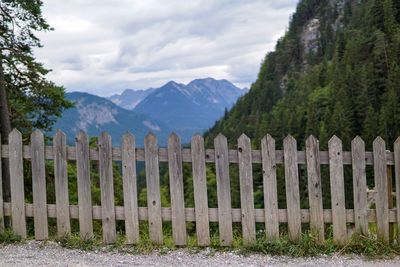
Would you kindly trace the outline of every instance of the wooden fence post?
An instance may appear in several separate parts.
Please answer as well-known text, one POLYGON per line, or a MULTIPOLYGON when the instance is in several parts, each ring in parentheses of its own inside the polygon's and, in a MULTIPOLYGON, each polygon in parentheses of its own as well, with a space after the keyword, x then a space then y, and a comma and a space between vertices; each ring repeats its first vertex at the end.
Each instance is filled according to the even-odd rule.
POLYGON ((292 241, 299 241, 301 234, 301 217, 300 200, 299 181, 298 168, 297 145, 296 140, 289 134, 284 140, 284 157, 285 179, 287 210, 289 237, 292 241))
POLYGON ((144 147, 145 145, 145 163, 146 175, 147 191, 148 217, 150 237, 151 241, 157 244, 162 244, 163 242, 162 220, 161 211, 160 182, 159 171, 159 166, 158 149, 157 140, 156 136, 150 133, 145 137, 144 147))
POLYGON ((355 232, 361 234, 368 235, 368 228, 367 205, 367 188, 366 179, 365 144, 363 140, 358 136, 352 140, 351 147, 352 159, 353 181, 354 205, 355 227, 355 232))
POLYGON ((396 202, 397 232, 397 242, 400 243, 400 137, 398 137, 394 144, 394 157, 395 171, 396 191, 396 202))
POLYGON ((114 190, 113 172, 112 149, 112 145, 111 136, 104 131, 98 139, 99 159, 100 187, 101 191, 101 207, 103 235, 103 240, 105 244, 111 244, 116 242, 116 222, 115 213, 114 190))
POLYGON ((22 137, 21 133, 17 129, 13 129, 9 136, 9 152, 10 178, 11 200, 11 215, 12 225, 14 233, 20 236, 25 239, 27 235, 26 225, 25 210, 24 180, 23 173, 23 165, 22 142, 22 137))
POLYGON ((218 208, 219 228, 220 242, 222 246, 231 246, 233 237, 232 228, 232 222, 231 199, 230 183, 229 170, 229 163, 228 146, 226 137, 221 134, 219 134, 214 140, 216 169, 217 187, 218 208))
POLYGON ((55 191, 56 195, 57 226, 57 236, 61 238, 69 234, 71 230, 70 225, 69 203, 68 186, 67 161, 67 157, 66 136, 62 131, 58 130, 54 136, 53 140, 54 160, 55 191))
POLYGON ((169 174, 169 180, 171 199, 172 225, 173 238, 175 246, 181 246, 186 245, 186 225, 185 206, 184 199, 183 178, 183 174, 181 146, 180 139, 175 133, 172 133, 168 140, 168 152, 169 174))
POLYGON ((385 141, 381 137, 377 137, 373 143, 374 167, 374 172, 376 195, 376 206, 377 228, 377 235, 378 239, 387 243, 389 242, 389 220, 388 197, 387 171, 386 158, 386 154, 385 141))
POLYGON ((126 241, 127 244, 134 244, 138 243, 140 239, 139 232, 139 222, 137 192, 137 182, 136 165, 135 142, 135 137, 130 133, 125 133, 122 139, 122 170, 124 202, 125 221, 126 241))
POLYGON ((204 140, 201 135, 194 135, 191 142, 192 162, 193 182, 194 198, 195 204, 196 226, 197 242, 199 246, 206 246, 210 245, 209 219, 208 208, 207 183, 205 157, 204 140))
POLYGON ((47 208, 47 199, 45 169, 44 139, 43 133, 39 130, 35 130, 31 135, 31 155, 32 159, 31 163, 32 167, 32 184, 33 204, 34 218, 35 240, 44 240, 48 238, 48 231, 47 208))
POLYGON ((342 141, 338 137, 334 136, 328 141, 329 153, 330 184, 331 192, 332 218, 333 230, 333 238, 335 243, 344 245, 347 241, 346 211, 345 204, 344 177, 343 164, 343 160, 342 141))
POLYGON ((264 204, 265 227, 266 235, 267 240, 271 241, 275 241, 279 239, 279 229, 278 206, 277 190, 276 171, 276 162, 275 145, 275 141, 270 135, 266 135, 261 142, 261 154, 262 158, 263 178, 264 204))
POLYGON ((251 245, 255 243, 256 238, 255 215, 254 201, 253 188, 253 176, 251 148, 251 143, 250 139, 243 133, 238 140, 238 149, 239 171, 240 192, 241 206, 242 229, 243 241, 243 245, 251 245))
POLYGON ((307 166, 308 186, 308 190, 310 213, 310 227, 311 231, 315 234, 319 243, 321 244, 325 241, 324 234, 325 234, 324 230, 323 207, 322 191, 321 178, 320 163, 319 148, 319 141, 315 137, 311 135, 306 141, 306 156, 307 166))
POLYGON ((76 139, 76 153, 77 175, 78 194, 79 216, 79 220, 80 232, 81 238, 88 240, 93 238, 92 206, 91 191, 90 170, 89 149, 88 138, 85 132, 80 131, 76 139))

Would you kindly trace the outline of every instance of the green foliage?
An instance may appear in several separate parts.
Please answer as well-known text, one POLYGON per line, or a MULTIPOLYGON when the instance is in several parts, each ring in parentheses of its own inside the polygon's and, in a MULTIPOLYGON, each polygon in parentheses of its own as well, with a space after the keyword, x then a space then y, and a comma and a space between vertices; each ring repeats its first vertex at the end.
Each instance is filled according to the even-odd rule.
POLYGON ((0 233, 0 244, 7 244, 19 242, 22 240, 20 236, 16 235, 11 229, 6 228, 3 233, 0 233))
POLYGON ((49 129, 56 118, 60 116, 63 110, 73 105, 64 98, 64 89, 47 80, 45 76, 49 71, 40 63, 35 60, 33 53, 33 48, 37 47, 41 47, 40 41, 37 37, 36 32, 52 30, 42 15, 42 1, 37 0, 33 1, 9 0, 1 2, 0 15, 0 86, 6 89, 8 96, 8 103, 11 122, 13 127, 18 127, 23 133, 28 133, 34 128, 49 129))

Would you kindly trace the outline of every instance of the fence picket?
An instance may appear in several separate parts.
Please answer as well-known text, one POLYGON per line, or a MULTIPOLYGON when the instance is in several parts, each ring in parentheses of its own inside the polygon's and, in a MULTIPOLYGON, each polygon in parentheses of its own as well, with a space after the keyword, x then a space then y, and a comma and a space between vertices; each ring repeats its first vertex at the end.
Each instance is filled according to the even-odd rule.
POLYGON ((300 202, 299 179, 298 171, 297 150, 297 142, 292 136, 288 135, 284 140, 284 157, 285 179, 286 195, 287 209, 288 223, 289 237, 292 241, 296 241, 300 239, 301 231, 301 217, 300 202))
POLYGON ((252 164, 251 147, 251 143, 250 139, 246 135, 242 134, 238 140, 238 149, 239 171, 240 191, 241 213, 242 223, 243 245, 249 245, 254 244, 256 239, 255 218, 254 200, 253 191, 253 175, 252 164))
POLYGON ((218 208, 219 226, 219 230, 220 242, 222 246, 231 246, 233 237, 232 228, 232 222, 231 199, 231 191, 230 186, 229 167, 228 146, 226 137, 220 134, 214 139, 215 155, 216 172, 217 182, 217 190, 218 208))
POLYGON ((146 175, 147 191, 148 217, 150 238, 152 242, 159 244, 163 243, 162 221, 161 210, 160 185, 159 168, 158 149, 157 140, 156 136, 150 133, 145 137, 145 163, 146 175))
POLYGON ((394 156, 395 168, 396 198, 396 205, 397 225, 397 242, 400 243, 400 137, 398 137, 394 144, 394 156))
POLYGON ((10 174, 11 208, 11 214, 12 226, 14 233, 18 235, 22 238, 26 238, 27 234, 26 228, 25 207, 24 183, 23 172, 22 137, 21 133, 15 129, 9 134, 9 162, 10 174))
POLYGON ((389 242, 389 221, 388 198, 388 188, 387 175, 386 154, 385 141, 381 137, 377 137, 373 142, 374 164, 374 176, 376 195, 376 204, 377 226, 377 236, 380 240, 385 242, 389 242))
POLYGON ((32 171, 32 192, 33 198, 34 216, 34 220, 35 240, 44 240, 48 238, 48 228, 47 211, 46 182, 45 171, 44 148, 44 137, 42 132, 36 129, 31 135, 31 155, 32 159, 31 163, 32 171))
POLYGON ((78 196, 79 214, 79 218, 80 234, 83 239, 92 239, 93 237, 92 207, 91 190, 90 172, 89 149, 88 138, 85 132, 80 131, 76 139, 76 154, 77 174, 78 196))
POLYGON ((365 142, 358 136, 354 138, 351 144, 352 159, 353 181, 353 187, 354 199, 353 197, 355 216, 355 230, 356 232, 364 235, 368 235, 368 229, 367 206, 367 193, 366 174, 365 151, 365 142))
POLYGON ((178 246, 186 245, 186 231, 185 208, 184 198, 182 160, 181 145, 180 138, 173 132, 168 139, 168 151, 169 173, 169 180, 171 199, 172 221, 172 229, 174 244, 178 246))
POLYGON ((62 132, 58 130, 54 136, 53 140, 54 154, 54 165, 55 187, 56 199, 57 221, 57 236, 61 238, 69 234, 71 230, 70 226, 69 205, 68 185, 67 160, 66 135, 62 132))
POLYGON ((3 205, 4 207, 3 191, 3 187, 2 168, 2 158, 1 154, 2 149, 1 134, 0 135, 0 235, 2 232, 3 234, 5 229, 4 216, 4 212, 3 205))
POLYGON ((103 240, 105 244, 110 244, 115 243, 116 239, 116 220, 115 215, 114 192, 113 172, 112 149, 112 144, 111 137, 107 132, 103 132, 98 139, 99 157, 100 188, 101 194, 102 225, 103 233, 103 240))
POLYGON ((324 234, 323 205, 322 193, 321 180, 320 161, 319 150, 319 141, 315 137, 311 135, 306 141, 306 157, 307 165, 308 187, 308 192, 310 212, 310 227, 311 231, 315 234, 319 243, 321 244, 325 241, 324 234))
POLYGON ((196 224, 197 244, 200 246, 206 246, 210 245, 209 219, 208 210, 207 183, 206 170, 205 159, 204 138, 200 135, 194 135, 191 142, 192 162, 193 184, 195 207, 196 224))
POLYGON ((342 142, 338 137, 334 136, 328 141, 329 153, 330 184, 331 192, 332 218, 333 230, 333 238, 335 243, 340 244, 344 244, 347 240, 346 213, 345 202, 344 179, 343 163, 342 142))
POLYGON ((135 150, 135 137, 130 133, 125 133, 122 139, 122 172, 123 184, 124 204, 125 220, 126 242, 128 244, 134 244, 138 243, 140 238, 139 233, 139 218, 138 211, 137 188, 136 159, 135 150))
POLYGON ((269 134, 262 139, 261 144, 262 157, 263 179, 264 202, 265 210, 265 226, 266 236, 267 240, 272 241, 278 240, 279 236, 279 228, 278 205, 277 189, 276 172, 276 164, 275 145, 275 141, 269 134))

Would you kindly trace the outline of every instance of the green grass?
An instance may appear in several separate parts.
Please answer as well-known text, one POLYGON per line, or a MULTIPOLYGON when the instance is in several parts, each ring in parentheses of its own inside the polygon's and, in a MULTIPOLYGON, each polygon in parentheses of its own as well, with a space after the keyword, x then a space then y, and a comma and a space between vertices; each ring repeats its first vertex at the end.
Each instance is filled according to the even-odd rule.
MULTIPOLYGON (((281 236, 280 240, 275 242, 270 242, 265 239, 261 232, 255 244, 250 246, 244 246, 240 234, 235 232, 232 247, 223 247, 219 246, 219 239, 217 235, 212 235, 210 248, 207 250, 210 256, 218 252, 234 251, 239 254, 246 255, 254 254, 271 255, 283 255, 297 257, 306 257, 324 255, 340 255, 357 254, 371 259, 390 258, 400 255, 400 246, 396 244, 385 244, 377 240, 373 237, 359 236, 354 236, 345 246, 336 245, 330 237, 326 239, 326 242, 322 245, 318 243, 312 234, 307 233, 303 234, 298 242, 293 242, 285 235, 281 236)), ((84 240, 80 238, 79 234, 71 234, 61 239, 51 238, 63 247, 70 249, 76 249, 88 251, 100 250, 101 251, 116 251, 134 254, 145 254, 154 253, 163 254, 178 249, 173 243, 171 235, 165 235, 163 245, 158 245, 151 242, 148 234, 147 229, 141 229, 141 239, 139 243, 135 245, 127 245, 122 234, 118 234, 118 239, 116 243, 112 245, 103 245, 101 235, 95 235, 93 239, 88 240, 84 240)), ((6 244, 19 242, 22 240, 10 230, 6 230, 3 234, 0 234, 0 244, 6 244)), ((189 236, 186 250, 191 253, 196 253, 204 250, 204 248, 196 246, 196 237, 189 236)))

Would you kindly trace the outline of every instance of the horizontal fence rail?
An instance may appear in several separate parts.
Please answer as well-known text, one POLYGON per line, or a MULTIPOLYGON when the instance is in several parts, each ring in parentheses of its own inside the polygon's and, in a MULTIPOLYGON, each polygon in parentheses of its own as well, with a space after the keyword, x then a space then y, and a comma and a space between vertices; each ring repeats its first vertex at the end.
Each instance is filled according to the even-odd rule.
MULTIPOLYGON (((290 135, 283 140, 283 150, 276 150, 274 139, 267 134, 260 142, 260 150, 251 150, 251 140, 244 134, 237 140, 237 149, 229 149, 226 137, 221 134, 214 139, 214 149, 205 149, 203 137, 199 135, 193 137, 189 148, 182 148, 179 136, 171 134, 166 148, 159 148, 156 135, 149 134, 145 137, 144 148, 137 148, 135 137, 129 133, 123 135, 121 147, 112 147, 111 135, 104 133, 100 136, 96 148, 90 148, 88 137, 82 130, 76 138, 76 146, 67 146, 65 134, 59 131, 54 135, 52 146, 46 146, 43 134, 39 131, 32 132, 30 145, 23 145, 21 132, 14 130, 9 134, 9 144, 0 144, 1 157, 9 160, 11 200, 5 202, 0 189, 0 231, 4 231, 4 217, 10 217, 13 231, 23 238, 27 237, 27 218, 33 217, 35 240, 49 239, 49 218, 56 218, 57 236, 62 237, 71 232, 71 219, 79 219, 79 231, 82 238, 89 239, 94 236, 94 220, 101 220, 103 240, 105 244, 115 243, 117 238, 117 221, 124 221, 125 243, 134 244, 140 242, 139 221, 147 221, 150 240, 158 244, 163 244, 163 222, 171 221, 173 243, 179 247, 187 244, 187 222, 194 222, 196 239, 199 246, 210 246, 210 222, 217 224, 221 246, 232 246, 234 231, 233 223, 239 223, 244 245, 252 245, 258 237, 256 223, 263 224, 267 240, 274 241, 280 239, 280 225, 285 223, 290 240, 297 241, 308 228, 316 237, 317 242, 324 243, 328 227, 332 227, 333 241, 339 244, 347 243, 352 232, 369 235, 369 223, 375 223, 377 239, 388 242, 393 238, 393 224, 400 223, 400 212, 397 208, 400 204, 400 138, 395 143, 393 152, 387 151, 385 141, 379 137, 374 140, 372 152, 365 151, 364 141, 358 136, 351 142, 351 151, 343 151, 342 142, 336 135, 328 141, 328 151, 320 151, 318 140, 311 135, 305 142, 305 151, 298 151, 296 140, 290 135), (168 163, 170 207, 163 207, 161 201, 160 166, 164 161, 168 163), (147 207, 138 207, 138 176, 136 168, 136 162, 144 162, 147 207), (71 192, 68 186, 68 161, 75 161, 77 182, 76 189, 78 205, 71 205, 69 201, 71 192), (185 179, 183 163, 191 163, 191 179, 194 201, 194 208, 185 207, 185 179), (47 203, 46 176, 46 163, 53 160, 54 176, 55 204, 47 203), (207 183, 208 163, 212 163, 216 178, 215 190, 217 198, 217 208, 209 207, 208 201, 209 187, 207 183), (115 176, 113 162, 121 164, 123 195, 123 206, 115 205, 115 176), (97 163, 101 206, 92 204, 92 186, 90 166, 93 162, 97 163), (254 164, 258 164, 262 171, 261 178, 263 199, 262 208, 256 208, 254 181, 254 164), (233 208, 230 167, 233 163, 237 165, 240 208, 233 208), (327 165, 330 190, 330 209, 324 208, 321 165, 327 165), (352 187, 352 209, 346 209, 345 182, 345 165, 351 165, 352 187), (368 205, 367 166, 371 166, 375 188, 375 204, 373 209, 368 205), (32 189, 25 189, 24 160, 30 161, 32 189), (301 178, 305 182, 309 209, 301 208, 301 178), (396 207, 393 207, 391 175, 387 175, 394 165, 396 207), (284 189, 278 187, 278 166, 282 166, 283 183, 284 189), (284 194, 286 207, 279 207, 280 194, 284 194), (25 194, 27 190, 32 197, 32 203, 27 203, 25 194)), ((0 187, 2 176, 0 163, 0 187)))

